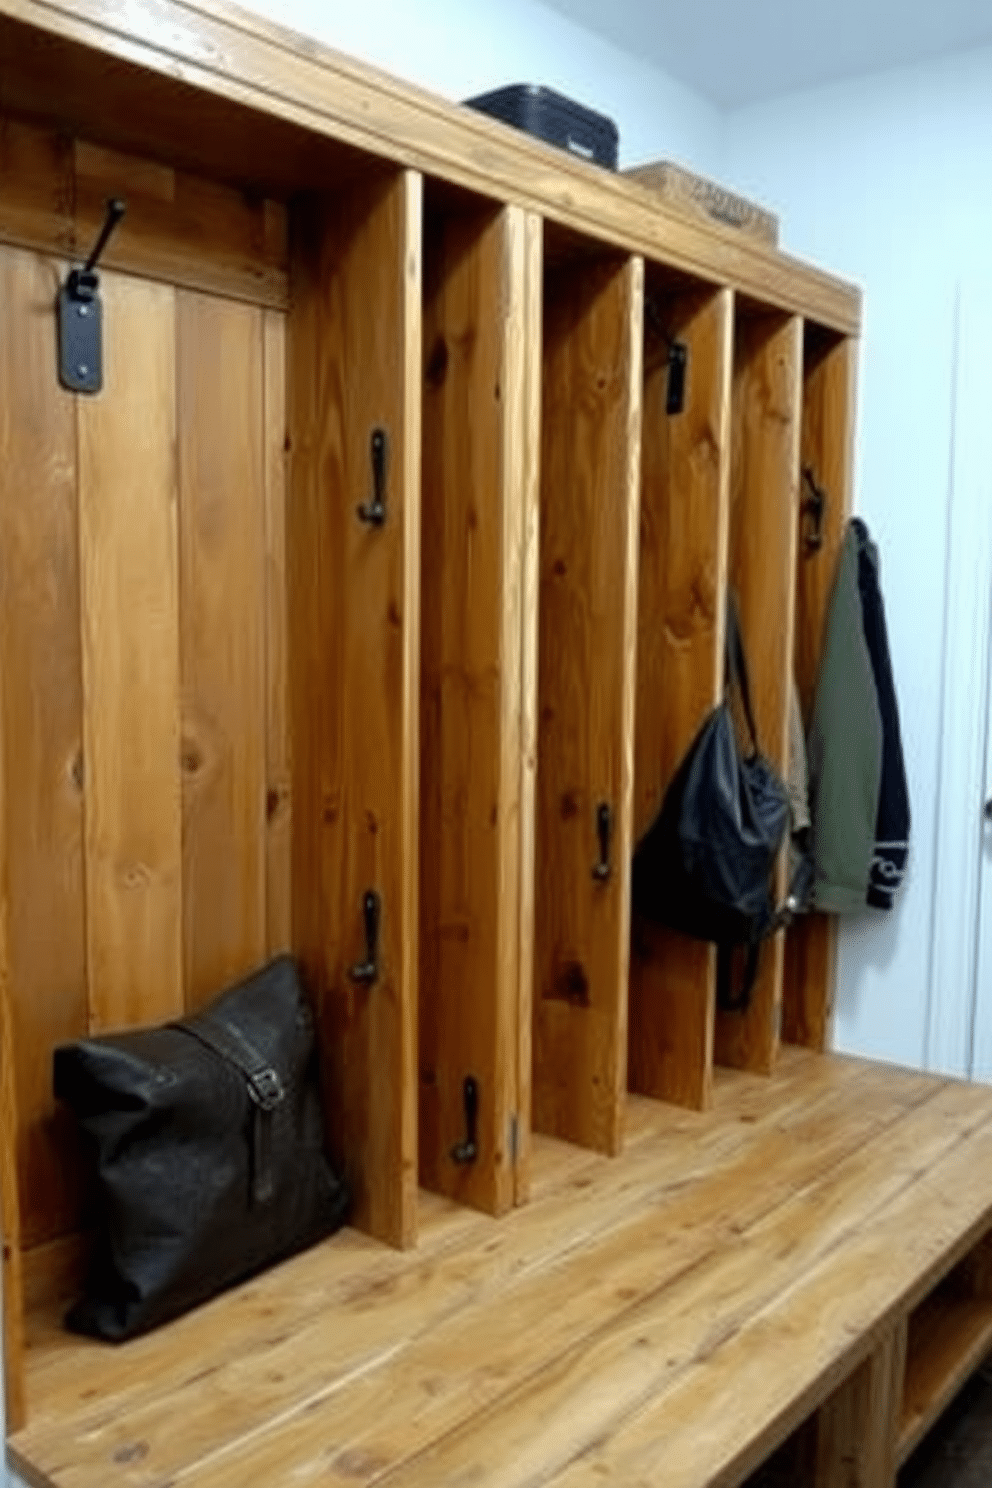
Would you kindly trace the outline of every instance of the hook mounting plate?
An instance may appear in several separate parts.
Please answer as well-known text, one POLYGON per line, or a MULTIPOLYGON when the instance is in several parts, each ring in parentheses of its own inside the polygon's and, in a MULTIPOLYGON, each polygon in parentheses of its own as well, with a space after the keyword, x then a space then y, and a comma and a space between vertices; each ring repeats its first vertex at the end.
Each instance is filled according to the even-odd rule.
POLYGON ((76 270, 59 290, 57 306, 59 342, 58 372, 60 385, 70 391, 90 394, 99 393, 103 384, 102 328, 102 305, 96 285, 86 286, 85 279, 97 280, 95 274, 86 275, 76 270))

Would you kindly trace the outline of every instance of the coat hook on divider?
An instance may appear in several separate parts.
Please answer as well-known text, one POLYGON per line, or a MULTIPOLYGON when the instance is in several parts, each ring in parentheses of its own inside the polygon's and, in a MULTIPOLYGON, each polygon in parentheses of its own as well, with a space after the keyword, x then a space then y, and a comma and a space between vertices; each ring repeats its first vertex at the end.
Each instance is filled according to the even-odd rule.
POLYGON ((668 377, 666 395, 666 414, 671 417, 684 411, 688 360, 688 349, 685 343, 674 339, 669 333, 654 298, 648 296, 645 300, 646 316, 652 328, 666 344, 668 377))
POLYGON ((823 544, 823 523, 827 502, 827 493, 817 484, 812 466, 805 466, 802 471, 805 493, 802 498, 800 510, 804 552, 809 556, 819 551, 823 544))
POLYGON ((102 334, 102 306, 99 295, 99 279, 96 266, 109 238, 125 213, 126 207, 124 200, 114 198, 107 202, 106 216, 99 236, 85 264, 72 270, 58 294, 57 305, 59 356, 58 372, 60 384, 69 391, 92 394, 101 391, 103 380, 102 334))

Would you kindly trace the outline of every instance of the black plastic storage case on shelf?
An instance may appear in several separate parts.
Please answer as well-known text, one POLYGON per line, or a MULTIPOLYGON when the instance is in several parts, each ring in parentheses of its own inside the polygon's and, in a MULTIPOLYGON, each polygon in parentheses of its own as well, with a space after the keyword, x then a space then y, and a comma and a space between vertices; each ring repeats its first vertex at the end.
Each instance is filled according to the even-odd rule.
POLYGON ((613 121, 544 86, 519 84, 504 87, 467 100, 469 106, 594 163, 615 170, 617 166, 619 134, 613 121))

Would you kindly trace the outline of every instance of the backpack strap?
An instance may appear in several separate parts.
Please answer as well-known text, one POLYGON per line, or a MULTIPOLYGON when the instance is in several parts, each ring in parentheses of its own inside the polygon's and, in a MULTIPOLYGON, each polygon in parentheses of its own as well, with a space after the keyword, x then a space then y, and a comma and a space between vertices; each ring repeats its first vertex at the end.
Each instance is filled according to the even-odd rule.
POLYGON ((760 953, 760 940, 752 940, 746 944, 746 958, 742 983, 737 991, 732 990, 732 963, 734 944, 729 942, 719 942, 717 953, 717 1006, 720 1011, 735 1013, 745 1013, 750 1006, 751 994, 756 980, 760 953))
POLYGON ((752 706, 748 671, 741 630, 737 601, 732 592, 728 590, 726 608, 725 639, 725 688, 736 686, 742 702, 745 718, 749 729, 752 755, 759 753, 758 739, 752 706))

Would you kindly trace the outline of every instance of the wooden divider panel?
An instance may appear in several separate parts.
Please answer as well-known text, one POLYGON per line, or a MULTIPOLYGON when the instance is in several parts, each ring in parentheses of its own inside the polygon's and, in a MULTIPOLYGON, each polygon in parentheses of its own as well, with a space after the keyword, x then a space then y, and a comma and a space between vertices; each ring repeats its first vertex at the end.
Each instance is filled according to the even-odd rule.
POLYGON ((518 1055, 517 1060, 518 1104, 516 1186, 515 1203, 526 1204, 530 1195, 532 1110, 534 953, 535 949, 536 790, 538 743, 538 677, 540 565, 540 456, 543 365, 542 350, 543 294, 543 222, 537 214, 527 212, 524 221, 524 389, 521 457, 524 463, 521 646, 520 858, 519 983, 518 1055))
POLYGON ((518 1118, 518 1019, 531 1013, 520 1004, 519 944, 521 821, 521 624, 524 505, 534 448, 525 438, 525 392, 540 390, 536 377, 526 377, 526 360, 540 351, 525 340, 526 248, 524 212, 470 203, 432 206, 425 233, 422 590, 419 1065, 420 1069, 420 1176, 424 1185, 498 1214, 514 1205, 518 1118), (467 1150, 466 1079, 476 1082, 476 1153, 467 1150))
POLYGON ((267 609, 266 631, 267 761, 266 818, 267 825, 266 876, 267 947, 270 956, 292 950, 292 807, 290 710, 288 664, 286 541, 287 445, 286 406, 286 319, 277 312, 265 311, 264 320, 265 602, 267 609))
MULTIPOLYGON (((808 324, 805 328, 801 462, 826 496, 820 548, 813 548, 806 540, 810 532, 809 520, 801 520, 796 570, 795 673, 806 728, 810 723, 830 598, 844 532, 852 504, 854 410, 858 347, 856 340, 836 338, 808 324)), ((798 920, 786 936, 783 1006, 783 1038, 822 1051, 829 1046, 836 956, 836 917, 815 913, 798 920)))
POLYGON ((79 482, 84 704, 86 904, 90 1027, 94 1033, 161 1021, 183 1012, 182 970, 179 633, 177 554, 176 392, 176 293, 170 289, 107 273, 100 278, 104 301, 104 389, 98 397, 79 399, 79 482))
MULTIPOLYGON (((638 599, 634 836, 638 841, 657 816, 670 780, 723 690, 723 609, 726 580, 730 456, 730 410, 733 302, 731 291, 653 288, 649 269, 647 281, 638 599), (674 340, 685 346, 688 359, 683 411, 668 414, 669 346, 674 340)), ((648 923, 634 914, 631 942, 629 1039, 629 1085, 632 1090, 700 1110, 711 1099, 715 994, 715 954, 711 946, 648 923)))
POLYGON ((539 715, 536 872, 533 1105, 536 1128, 611 1153, 620 1148, 626 1075, 638 527, 644 263, 580 257, 551 265, 545 277, 540 566, 539 715), (608 811, 607 841, 600 843, 599 811, 608 811))
POLYGON ((183 889, 185 1004, 192 1011, 262 964, 266 951, 265 860, 266 738, 263 362, 263 313, 256 308, 182 291, 178 297, 178 361, 183 823, 183 889))
POLYGON ((421 180, 405 171, 368 181, 346 197, 303 203, 295 221, 289 342, 291 481, 287 531, 290 608, 290 666, 293 730, 293 937, 318 1001, 330 1145, 353 1190, 355 1222, 394 1244, 414 1239, 417 1176, 415 1054, 417 951, 420 454, 421 180), (375 521, 374 438, 384 435, 382 522, 375 521), (378 921, 374 947, 367 946, 363 908, 368 894, 377 895, 378 921))
MULTIPOLYGON (((788 755, 788 712, 793 643, 802 379, 802 321, 795 317, 761 313, 739 306, 736 320, 732 400, 732 456, 729 582, 738 598, 760 748, 784 776, 788 755)), ((770 1074, 777 1052, 781 1011, 784 936, 781 932, 762 946, 757 979, 747 1012, 718 1013, 715 1043, 716 1062, 770 1074)), ((785 851, 776 874, 776 894, 781 900, 785 889, 785 851)))

